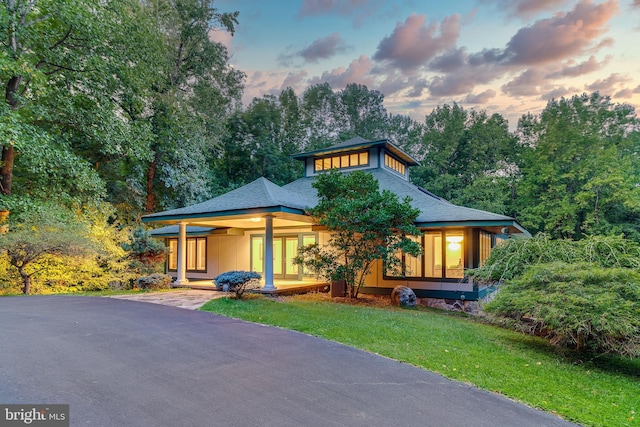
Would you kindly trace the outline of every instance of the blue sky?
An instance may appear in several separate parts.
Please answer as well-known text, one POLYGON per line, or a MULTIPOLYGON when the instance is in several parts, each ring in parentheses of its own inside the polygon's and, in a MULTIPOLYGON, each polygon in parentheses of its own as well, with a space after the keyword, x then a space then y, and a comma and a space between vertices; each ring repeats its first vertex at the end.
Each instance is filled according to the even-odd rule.
POLYGON ((244 103, 266 94, 277 94, 290 85, 300 96, 309 85, 328 81, 336 91, 351 83, 358 83, 383 93, 387 110, 392 113, 409 115, 420 121, 438 105, 458 103, 467 108, 499 113, 508 118, 512 128, 523 113, 539 113, 550 99, 598 90, 602 94, 611 96, 614 102, 640 105, 640 0, 405 0, 216 0, 213 5, 222 12, 239 11, 239 24, 233 37, 218 31, 214 37, 228 46, 233 66, 246 73, 244 103))

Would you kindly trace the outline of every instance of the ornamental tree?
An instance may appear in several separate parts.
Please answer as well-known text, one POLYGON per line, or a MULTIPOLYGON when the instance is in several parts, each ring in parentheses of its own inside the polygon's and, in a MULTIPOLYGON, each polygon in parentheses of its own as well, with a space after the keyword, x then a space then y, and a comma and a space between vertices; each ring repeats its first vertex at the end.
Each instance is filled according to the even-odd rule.
POLYGON ((379 260, 383 262, 387 270, 397 270, 400 263, 397 253, 402 251, 413 256, 419 256, 422 250, 419 244, 410 239, 409 235, 419 235, 420 231, 412 224, 421 211, 411 206, 409 197, 400 201, 395 194, 387 190, 380 191, 378 182, 370 173, 359 171, 348 173, 341 173, 333 170, 319 176, 312 186, 318 190, 319 203, 309 211, 318 225, 325 227, 331 234, 326 246, 312 245, 301 247, 295 260, 315 274, 328 280, 345 282, 349 298, 356 298, 374 264, 379 260))

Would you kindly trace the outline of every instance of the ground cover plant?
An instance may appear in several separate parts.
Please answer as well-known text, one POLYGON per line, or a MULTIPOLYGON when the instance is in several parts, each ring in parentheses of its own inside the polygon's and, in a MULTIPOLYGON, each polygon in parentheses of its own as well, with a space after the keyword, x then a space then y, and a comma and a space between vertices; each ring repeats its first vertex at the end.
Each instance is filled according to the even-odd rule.
POLYGON ((219 299, 207 303, 202 309, 231 317, 287 328, 343 343, 439 373, 449 378, 471 384, 487 390, 500 393, 537 408, 555 413, 569 420, 588 426, 640 426, 640 360, 608 355, 589 359, 579 359, 572 353, 560 352, 543 339, 500 328, 466 316, 423 308, 410 310, 371 306, 372 304, 338 304, 317 296, 312 298, 291 297, 281 301, 253 296, 247 300, 219 299))

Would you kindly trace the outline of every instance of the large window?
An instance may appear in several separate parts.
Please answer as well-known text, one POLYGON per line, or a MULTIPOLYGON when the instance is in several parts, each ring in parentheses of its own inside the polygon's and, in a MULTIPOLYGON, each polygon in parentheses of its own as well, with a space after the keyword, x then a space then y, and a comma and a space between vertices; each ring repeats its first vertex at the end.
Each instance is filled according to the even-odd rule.
MULTIPOLYGON (((207 241, 206 237, 188 237, 186 240, 186 270, 194 272, 206 272, 207 248, 207 241)), ((168 257, 168 271, 177 271, 178 243, 178 239, 174 238, 168 239, 168 246, 170 251, 168 257)))
POLYGON ((369 151, 364 151, 364 152, 349 154, 320 158, 315 160, 314 165, 315 172, 332 169, 341 169, 362 166, 369 166, 369 151))
MULTIPOLYGON (((400 277, 413 278, 449 278, 458 279, 464 277, 465 261, 464 253, 465 254, 464 246, 465 242, 464 233, 461 229, 460 231, 425 231, 422 237, 415 238, 417 242, 422 244, 423 250, 423 255, 415 257, 402 253, 395 254, 402 262, 402 273, 400 277)), ((385 274, 390 277, 397 277, 397 273, 386 271, 385 274)))

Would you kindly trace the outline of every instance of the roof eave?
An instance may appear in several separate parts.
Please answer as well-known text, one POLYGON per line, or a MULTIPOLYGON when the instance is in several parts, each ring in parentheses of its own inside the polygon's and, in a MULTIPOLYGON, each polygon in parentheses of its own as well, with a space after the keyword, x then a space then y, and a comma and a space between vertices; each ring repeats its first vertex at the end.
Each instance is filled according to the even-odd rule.
POLYGON ((215 212, 210 212, 192 213, 172 215, 162 215, 152 216, 153 214, 141 217, 142 222, 146 223, 159 222, 174 222, 191 219, 216 218, 228 216, 251 215, 255 215, 271 213, 282 213, 306 215, 305 210, 297 208, 292 208, 284 206, 276 206, 272 207, 254 208, 247 209, 231 210, 215 212))

